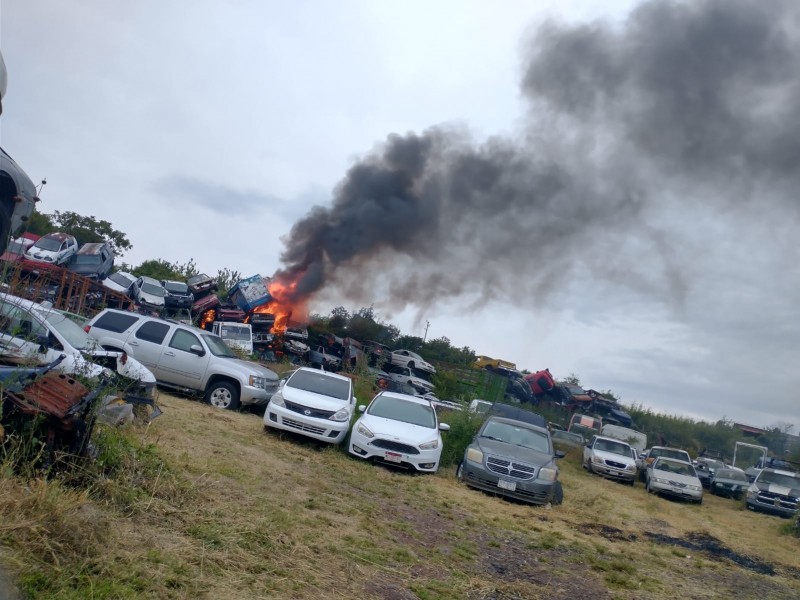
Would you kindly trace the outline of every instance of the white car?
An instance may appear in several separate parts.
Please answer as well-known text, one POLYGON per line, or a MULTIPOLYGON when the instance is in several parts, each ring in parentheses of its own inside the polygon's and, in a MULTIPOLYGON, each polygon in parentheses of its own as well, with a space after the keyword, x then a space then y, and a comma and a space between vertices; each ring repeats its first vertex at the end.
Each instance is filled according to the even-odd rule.
POLYGON ((376 395, 368 406, 360 405, 359 409, 363 414, 353 426, 348 451, 352 456, 421 472, 434 473, 438 470, 443 444, 440 432, 451 429, 446 423, 439 423, 436 412, 429 401, 412 396, 393 392, 381 392, 376 395))
POLYGON ((396 350, 391 353, 390 358, 391 364, 396 366, 407 367, 413 370, 417 370, 433 374, 437 373, 435 367, 426 361, 419 355, 409 350, 396 350))
POLYGON ((264 415, 264 426, 297 433, 320 441, 337 444, 343 441, 348 431, 356 400, 353 391, 352 380, 345 376, 306 367, 297 370, 286 380, 281 381, 279 390, 271 398, 264 415))
POLYGON ((646 468, 646 488, 649 493, 662 494, 686 499, 699 504, 703 502, 703 488, 694 468, 691 463, 665 457, 658 457, 646 468))
POLYGON ((112 273, 102 281, 102 285, 114 291, 129 295, 133 285, 137 280, 136 276, 126 272, 118 271, 119 272, 112 273))
POLYGON ((407 367, 394 367, 388 367, 389 371, 386 376, 390 380, 399 384, 407 384, 413 387, 414 389, 423 394, 433 392, 434 386, 432 383, 415 375, 411 369, 407 367))
POLYGON ((135 381, 141 396, 152 396, 156 385, 155 375, 141 363, 123 352, 105 350, 78 325, 67 316, 51 307, 6 294, 0 294, 0 356, 16 361, 31 361, 41 364, 48 364, 63 356, 63 360, 56 369, 71 375, 82 375, 88 377, 98 377, 106 373, 105 368, 115 371, 120 376, 135 381))
POLYGON ((166 291, 157 279, 146 276, 140 276, 134 283, 132 287, 133 292, 133 296, 137 303, 146 308, 158 311, 162 310, 165 306, 165 301, 166 291))
POLYGON ((583 452, 583 467, 590 472, 615 479, 622 480, 633 486, 637 475, 637 469, 634 452, 629 444, 615 438, 594 435, 585 446, 583 452))
POLYGON ((45 262, 57 265, 64 265, 77 253, 78 245, 76 238, 74 236, 62 233, 51 233, 42 237, 33 244, 27 251, 25 257, 31 260, 45 262))

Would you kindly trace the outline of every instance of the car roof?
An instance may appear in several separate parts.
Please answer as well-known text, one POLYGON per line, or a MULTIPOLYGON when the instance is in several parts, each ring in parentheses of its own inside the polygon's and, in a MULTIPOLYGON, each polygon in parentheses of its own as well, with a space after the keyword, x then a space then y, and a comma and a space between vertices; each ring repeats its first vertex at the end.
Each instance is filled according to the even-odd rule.
POLYGON ((91 243, 87 243, 80 247, 77 253, 79 255, 94 255, 100 253, 101 248, 107 245, 105 242, 95 242, 91 243))
POLYGON ((47 234, 39 239, 45 239, 43 238, 52 239, 58 241, 63 241, 67 239, 74 237, 66 233, 58 232, 53 232, 47 234))
POLYGON ((292 374, 301 371, 306 371, 325 376, 334 379, 344 380, 349 382, 353 382, 351 378, 343 375, 309 367, 302 367, 295 370, 292 374))
POLYGON ((374 397, 383 396, 395 399, 404 400, 412 402, 423 405, 431 406, 431 402, 427 399, 417 397, 410 395, 397 392, 382 391, 374 397))
POLYGON ((691 462, 682 460, 667 456, 659 456, 661 457, 656 457, 654 462, 661 461, 670 461, 679 463, 684 464, 692 464, 691 462))
POLYGON ((549 431, 546 427, 542 427, 533 423, 512 418, 497 414, 490 414, 487 417, 485 423, 492 421, 496 421, 514 425, 520 425, 525 427, 545 434, 550 435, 549 431))

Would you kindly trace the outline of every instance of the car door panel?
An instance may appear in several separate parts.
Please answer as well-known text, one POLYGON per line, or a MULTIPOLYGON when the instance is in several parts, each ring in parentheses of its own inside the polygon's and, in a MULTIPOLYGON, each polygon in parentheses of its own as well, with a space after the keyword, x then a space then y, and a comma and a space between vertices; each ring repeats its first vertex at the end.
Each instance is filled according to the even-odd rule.
POLYGON ((210 358, 209 352, 195 334, 180 328, 176 328, 162 354, 159 368, 174 384, 197 390, 203 390, 203 380, 210 358), (199 356, 189 350, 193 344, 205 349, 205 355, 199 356))

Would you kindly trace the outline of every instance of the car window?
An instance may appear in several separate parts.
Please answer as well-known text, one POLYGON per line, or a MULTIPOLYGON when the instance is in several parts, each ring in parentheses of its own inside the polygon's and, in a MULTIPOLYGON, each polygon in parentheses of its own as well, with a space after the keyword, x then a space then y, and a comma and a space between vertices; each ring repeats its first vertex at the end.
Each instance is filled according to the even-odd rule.
POLYGON ((746 475, 742 472, 734 470, 728 469, 721 469, 716 472, 716 479, 727 479, 740 481, 745 482, 747 481, 746 475))
POLYGON ((50 326, 55 330, 74 348, 80 350, 93 350, 98 343, 92 338, 76 323, 65 316, 57 312, 50 312, 45 317, 50 326))
POLYGON ((98 328, 103 329, 117 333, 121 333, 125 331, 139 320, 138 316, 129 314, 125 314, 114 312, 107 312, 99 317, 92 326, 98 328))
POLYGON ((550 453, 550 444, 547 434, 524 427, 492 419, 486 423, 480 437, 485 437, 490 438, 515 445, 546 453, 550 453))
POLYGON ((625 456, 630 455, 630 447, 625 443, 608 440, 598 439, 593 447, 597 450, 604 451, 625 456))
POLYGON ((157 344, 162 344, 168 332, 170 327, 168 324, 155 321, 148 321, 138 329, 135 335, 136 338, 151 342, 157 344))
POLYGON ((129 288, 131 285, 131 281, 125 276, 118 273, 113 273, 107 278, 110 280, 119 285, 123 287, 129 288))
POLYGON ((3 333, 12 337, 17 337, 25 339, 33 339, 40 334, 46 334, 47 332, 42 326, 35 322, 33 318, 28 312, 17 306, 6 302, 0 302, 0 330, 3 333))
POLYGON ((196 345, 202 347, 199 338, 191 332, 181 329, 177 329, 170 342, 169 347, 187 352, 191 352, 191 346, 196 345))
POLYGON ((218 336, 211 334, 203 334, 203 338, 214 356, 230 358, 237 358, 237 356, 225 342, 218 336))
POLYGON ((345 400, 349 400, 351 396, 349 380, 344 380, 337 377, 332 377, 321 371, 314 372, 302 370, 299 370, 287 381, 286 386, 334 398, 345 400))

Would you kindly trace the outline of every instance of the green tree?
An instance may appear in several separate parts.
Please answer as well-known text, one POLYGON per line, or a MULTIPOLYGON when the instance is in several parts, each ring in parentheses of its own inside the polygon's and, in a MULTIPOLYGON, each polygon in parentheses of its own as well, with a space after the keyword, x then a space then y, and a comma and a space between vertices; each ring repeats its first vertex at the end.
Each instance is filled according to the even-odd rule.
POLYGON ((163 280, 178 280, 182 279, 182 275, 180 271, 180 266, 169 262, 163 259, 151 259, 145 261, 138 266, 132 269, 131 273, 136 276, 148 276, 160 281, 163 280))
POLYGON ((49 215, 40 212, 34 209, 27 223, 27 231, 34 234, 42 236, 55 231, 57 231, 49 215))
POLYGON ((237 283, 243 277, 239 271, 226 268, 223 268, 218 271, 216 278, 219 290, 218 293, 221 297, 227 295, 231 287, 237 283))
POLYGON ((81 244, 95 242, 107 242, 116 256, 121 256, 125 251, 130 250, 132 246, 125 233, 115 229, 109 221, 99 220, 93 216, 84 216, 71 211, 55 211, 49 218, 54 230, 73 235, 81 244))

